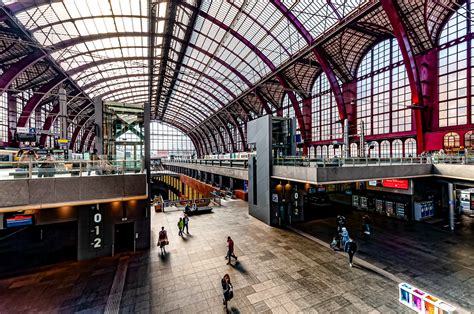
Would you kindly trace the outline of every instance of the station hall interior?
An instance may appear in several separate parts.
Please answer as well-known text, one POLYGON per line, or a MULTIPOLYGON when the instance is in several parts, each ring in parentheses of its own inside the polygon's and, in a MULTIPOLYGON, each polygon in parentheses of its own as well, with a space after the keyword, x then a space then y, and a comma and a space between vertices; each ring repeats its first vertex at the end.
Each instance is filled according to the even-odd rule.
POLYGON ((64 312, 72 313, 474 313, 474 11, 470 0, 290 0, 0 0, 0 313, 64 312))

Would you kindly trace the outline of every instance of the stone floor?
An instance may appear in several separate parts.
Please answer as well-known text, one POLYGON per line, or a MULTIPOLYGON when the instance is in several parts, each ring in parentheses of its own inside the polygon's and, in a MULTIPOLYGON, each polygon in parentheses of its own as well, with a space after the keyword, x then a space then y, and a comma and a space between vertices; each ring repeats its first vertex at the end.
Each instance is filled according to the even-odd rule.
MULTIPOLYGON (((308 239, 290 231, 272 228, 249 216, 246 203, 239 201, 230 201, 210 214, 192 217, 190 223, 190 235, 183 238, 178 237, 176 224, 181 212, 160 213, 153 216, 153 243, 156 243, 156 232, 162 225, 168 230, 170 241, 167 255, 161 256, 155 245, 150 251, 133 254, 126 260, 128 266, 119 305, 121 313, 153 312, 158 313, 223 313, 220 280, 226 272, 230 275, 234 288, 234 298, 230 303, 231 312, 238 313, 405 313, 412 312, 398 303, 397 283, 361 265, 350 268, 346 257, 308 239), (226 238, 229 234, 235 241, 238 263, 231 266, 225 264, 226 238)), ((0 280, 0 312, 14 313, 19 312, 103 312, 115 286, 119 267, 119 257, 98 259, 90 261, 59 264, 47 267, 13 278, 0 280)))
MULTIPOLYGON (((368 241, 363 240, 361 230, 363 212, 354 211, 345 214, 349 231, 352 237, 356 239, 359 249, 357 255, 372 264, 398 277, 402 280, 442 298, 449 302, 456 303, 467 309, 474 310, 474 219, 463 215, 453 234, 448 229, 423 223, 404 221, 369 213, 373 221, 372 235, 368 241)), ((330 217, 300 224, 294 227, 328 243, 335 234, 335 217, 330 217)))

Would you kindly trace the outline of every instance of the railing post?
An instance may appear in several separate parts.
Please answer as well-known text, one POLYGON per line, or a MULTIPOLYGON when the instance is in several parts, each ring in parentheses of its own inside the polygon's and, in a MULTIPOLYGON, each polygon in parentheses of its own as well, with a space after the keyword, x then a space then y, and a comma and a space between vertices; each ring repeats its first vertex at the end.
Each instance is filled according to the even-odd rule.
POLYGON ((365 156, 366 166, 368 166, 368 156, 365 156))
POLYGON ((82 177, 82 173, 83 169, 82 165, 82 161, 80 159, 79 164, 79 176, 82 177))
POLYGON ((122 174, 124 175, 126 171, 126 164, 125 160, 122 160, 122 164, 123 168, 122 174))
POLYGON ((29 160, 28 169, 28 178, 30 178, 31 180, 32 176, 32 172, 33 168, 32 170, 33 165, 32 160, 29 160))

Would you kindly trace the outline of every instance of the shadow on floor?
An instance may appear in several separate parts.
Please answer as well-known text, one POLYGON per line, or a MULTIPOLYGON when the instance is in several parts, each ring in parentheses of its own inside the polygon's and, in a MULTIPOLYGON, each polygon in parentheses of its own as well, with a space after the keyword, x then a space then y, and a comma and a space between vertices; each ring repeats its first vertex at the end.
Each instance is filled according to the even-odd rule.
POLYGON ((170 263, 169 262, 169 254, 171 253, 167 252, 163 253, 165 254, 158 253, 161 260, 164 264, 170 263))
POLYGON ((231 264, 229 265, 238 271, 243 274, 246 274, 247 272, 247 271, 239 261, 236 261, 235 264, 231 264))

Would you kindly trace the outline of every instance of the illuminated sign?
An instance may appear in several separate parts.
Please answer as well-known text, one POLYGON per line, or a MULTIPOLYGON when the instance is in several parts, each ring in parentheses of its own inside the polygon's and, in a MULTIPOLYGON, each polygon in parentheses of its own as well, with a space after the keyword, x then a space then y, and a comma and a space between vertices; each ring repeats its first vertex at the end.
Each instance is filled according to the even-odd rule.
POLYGON ((6 226, 7 228, 11 227, 15 227, 32 225, 33 223, 33 216, 31 215, 20 215, 11 218, 7 218, 6 221, 6 226))
POLYGON ((368 181, 368 185, 371 186, 377 186, 377 180, 370 180, 372 181, 368 181))
POLYGON ((67 139, 58 139, 58 143, 62 144, 66 144, 70 141, 67 139))
POLYGON ((392 179, 388 179, 386 180, 382 180, 382 186, 387 188, 391 188, 408 190, 409 188, 409 180, 392 179))

